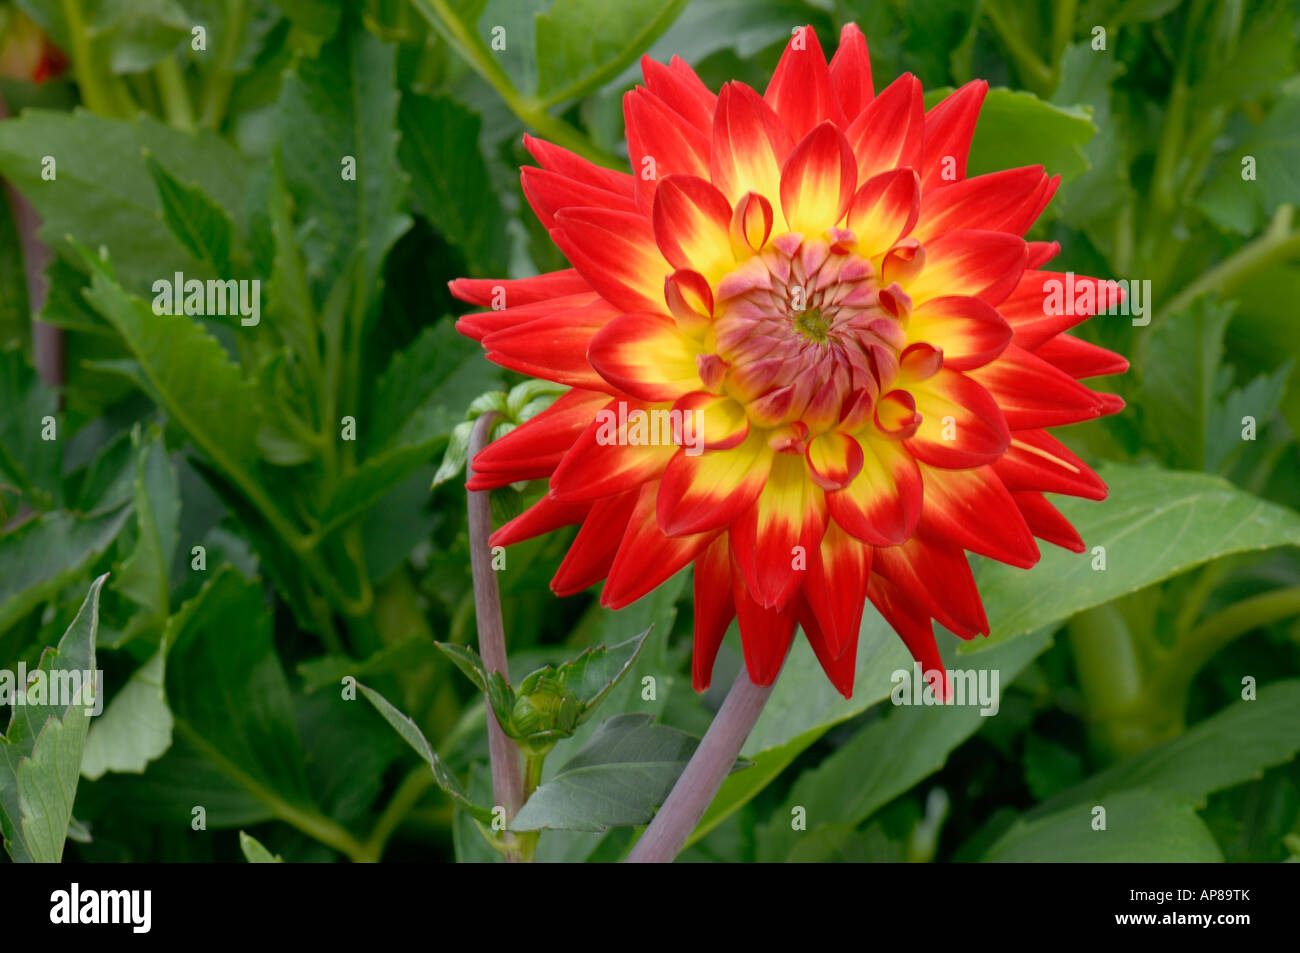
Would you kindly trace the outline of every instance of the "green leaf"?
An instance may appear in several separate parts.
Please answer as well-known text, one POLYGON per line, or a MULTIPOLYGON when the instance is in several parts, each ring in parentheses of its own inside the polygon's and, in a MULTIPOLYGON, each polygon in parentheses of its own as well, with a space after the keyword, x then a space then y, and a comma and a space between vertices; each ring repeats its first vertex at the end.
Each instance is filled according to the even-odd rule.
POLYGON ((1197 815, 1192 802, 1177 794, 1144 790, 1131 790, 1108 797, 1096 805, 1079 804, 1033 821, 1019 821, 990 848, 982 859, 991 862, 1220 862, 1223 856, 1211 833, 1197 815), (1094 805, 1105 808, 1106 830, 1094 830, 1094 805))
POLYGON ((114 588, 147 610, 151 619, 161 622, 168 614, 170 606, 170 571, 178 544, 180 497, 176 473, 169 458, 160 432, 155 431, 143 439, 137 427, 131 436, 136 454, 134 497, 138 531, 135 548, 122 563, 114 580, 114 588))
MULTIPOLYGON (((0 740, 0 822, 6 850, 16 862, 60 862, 71 818, 81 761, 96 691, 95 643, 98 626, 99 597, 106 575, 93 582, 78 613, 55 648, 43 651, 39 667, 47 693, 72 689, 75 697, 41 702, 30 699, 22 704, 14 703, 7 735, 0 740), (66 682, 69 673, 77 673, 76 686, 66 682)), ((22 687, 33 692, 34 684, 22 687)))
POLYGON ((420 467, 430 462, 439 444, 447 438, 473 397, 495 380, 495 374, 481 357, 477 344, 456 334, 450 322, 441 322, 426 329, 406 350, 395 356, 379 380, 370 406, 372 419, 365 439, 369 455, 356 470, 344 476, 321 516, 322 527, 333 528, 361 514, 420 467))
POLYGON ((1223 336, 1233 310, 1203 297, 1197 299, 1185 310, 1163 320, 1148 329, 1139 373, 1141 382, 1137 401, 1144 441, 1173 466, 1192 469, 1204 469, 1207 457, 1207 435, 1223 353, 1223 336))
POLYGON ((196 259, 207 263, 212 273, 220 275, 229 270, 233 227, 227 213, 215 204, 200 188, 183 185, 167 172, 152 156, 147 156, 147 166, 157 188, 165 219, 173 234, 196 259))
POLYGON ((1300 91, 1290 90, 1279 98, 1262 121, 1224 153, 1206 180, 1196 200, 1197 207, 1222 228, 1242 234, 1254 233, 1283 204, 1300 205, 1300 91), (1246 178, 1247 166, 1243 164, 1248 157, 1253 160, 1253 178, 1246 178))
POLYGON ((9 350, 24 349, 30 337, 30 312, 22 247, 14 215, 14 209, 7 191, 0 190, 0 355, 9 350))
POLYGON ((394 242, 410 227, 411 219, 402 211, 406 181, 397 161, 398 142, 395 56, 391 47, 349 18, 316 59, 303 57, 284 78, 276 111, 280 153, 288 184, 297 204, 300 241, 317 302, 323 302, 336 277, 346 271, 358 247, 362 258, 359 282, 369 295, 377 288, 383 260, 394 242), (348 159, 354 160, 355 177, 350 177, 348 159))
POLYGON ((451 643, 435 642, 437 647, 471 682, 479 692, 486 692, 487 676, 482 658, 472 648, 451 643))
POLYGON ((239 208, 246 172, 245 160, 228 143, 211 133, 187 134, 146 117, 130 122, 102 118, 82 111, 70 113, 33 110, 0 124, 0 171, 34 204, 43 222, 40 233, 51 246, 60 247, 69 234, 91 248, 109 247, 119 274, 128 287, 140 293, 155 280, 178 271, 197 276, 205 273, 205 265, 178 244, 165 221, 156 187, 146 165, 145 151, 168 170, 184 170, 185 179, 199 188, 221 209, 239 208), (57 162, 55 179, 42 179, 43 159, 48 155, 57 162))
POLYGON ((460 248, 470 269, 477 274, 497 273, 506 263, 509 253, 505 214, 478 145, 481 122, 477 115, 450 99, 407 95, 402 100, 399 116, 402 138, 399 153, 402 166, 411 177, 411 190, 421 210, 450 243, 460 248))
POLYGON ((1053 501, 1090 547, 1105 546, 1106 570, 1093 570, 1093 553, 1074 554, 1054 547, 1043 547, 1041 561, 1029 571, 989 562, 982 565, 978 581, 992 628, 991 641, 1023 633, 1171 577, 1226 554, 1300 544, 1300 514, 1254 497, 1220 478, 1208 475, 1112 464, 1097 470, 1110 489, 1109 499, 1099 503, 1065 498, 1053 501))
MULTIPOLYGON (((797 845, 824 825, 842 824, 852 828, 944 765, 949 754, 987 723, 979 705, 929 707, 918 705, 891 707, 884 716, 867 724, 819 765, 801 774, 781 808, 773 812, 771 821, 758 829, 758 859, 776 861, 787 859, 797 845), (796 831, 790 826, 794 808, 803 807, 808 831, 796 831)), ((1050 645, 1050 632, 1045 630, 974 656, 979 670, 997 673, 1002 695, 1024 668, 1050 645)), ((746 771, 735 775, 728 782, 734 792, 727 805, 745 792, 746 771)), ((694 839, 717 817, 714 802, 694 839)))
POLYGON ((108 704, 103 713, 91 726, 81 766, 81 774, 89 780, 96 780, 108 772, 142 773, 149 763, 161 757, 172 745, 173 718, 166 701, 164 689, 165 655, 161 648, 131 676, 127 683, 108 704))
MULTIPOLYGON (((1107 570, 1093 571, 1091 551, 1080 555, 1045 546, 1038 566, 1028 571, 990 562, 981 563, 978 579, 992 634, 962 646, 957 658, 975 657, 1002 641, 1066 619, 1075 613, 1145 587, 1228 553, 1300 544, 1300 515, 1256 498, 1215 476, 1112 464, 1098 470, 1110 488, 1110 497, 1101 503, 1065 498, 1055 502, 1089 546, 1106 546, 1107 570)), ((753 778, 766 783, 831 727, 856 715, 890 694, 892 671, 911 668, 913 658, 877 612, 867 611, 860 631, 854 696, 846 700, 830 685, 805 639, 797 637, 775 689, 746 744, 743 754, 755 762, 753 778)), ((697 837, 759 791, 739 774, 727 780, 715 801, 723 810, 710 810, 696 833, 697 837)))
POLYGON ((287 805, 310 811, 313 807, 304 771, 305 755, 297 736, 288 684, 275 650, 271 621, 260 584, 245 581, 234 568, 225 565, 173 618, 168 630, 165 690, 174 716, 176 731, 220 771, 278 813, 287 805))
POLYGON ((241 830, 239 834, 240 849, 248 863, 283 863, 283 858, 278 855, 274 855, 257 840, 241 830))
MULTIPOLYGON (((49 509, 56 505, 61 495, 59 482, 64 440, 43 438, 47 417, 54 418, 56 438, 62 435, 57 430, 66 424, 60 419, 57 391, 44 385, 20 352, 0 353, 0 492, 16 492, 22 501, 38 509, 49 509)), ((0 497, 0 516, 7 505, 0 497)), ((25 325, 29 316, 24 314, 25 325)))
POLYGON ((119 507, 96 516, 80 518, 67 511, 57 511, 29 520, 19 528, 0 539, 0 631, 4 631, 19 618, 81 577, 108 549, 119 534, 132 510, 128 505, 119 507))
POLYGON ((358 685, 364 695, 399 734, 430 766, 437 785, 471 816, 484 823, 491 823, 493 819, 492 811, 471 801, 460 783, 444 764, 415 723, 389 703, 382 695, 363 685, 358 685))
POLYGON ((152 398, 184 430, 196 446, 244 490, 257 484, 253 474, 257 459, 256 437, 260 426, 259 394, 215 339, 205 329, 184 315, 156 314, 146 302, 127 294, 116 281, 108 264, 85 253, 84 258, 93 275, 92 286, 86 295, 91 304, 115 327, 139 366, 138 380, 152 398))
POLYGON ((576 658, 560 666, 558 672, 566 687, 575 693, 582 709, 580 720, 585 720, 630 670, 652 629, 648 627, 643 633, 609 648, 602 646, 586 650, 576 658))
POLYGON ((1060 174, 1063 182, 1069 182, 1089 168, 1083 148, 1097 130, 1087 113, 1077 108, 1059 106, 1042 101, 1030 93, 992 88, 985 97, 970 149, 967 172, 970 177, 993 171, 1029 165, 1043 165, 1049 174, 1060 174))
POLYGON ((341 13, 341 6, 331 0, 272 0, 295 25, 306 31, 325 38, 333 36, 338 27, 341 13))
POLYGON ((668 726, 654 723, 649 715, 634 713, 616 715, 602 723, 581 751, 562 766, 553 778, 534 791, 510 825, 513 831, 552 829, 599 832, 615 826, 633 826, 648 823, 672 787, 699 742, 695 737, 668 726))
POLYGON ((1102 803, 1117 792, 1133 788, 1148 788, 1180 794, 1198 806, 1204 805, 1209 794, 1261 776, 1266 768, 1288 761, 1300 750, 1300 680, 1293 679, 1262 686, 1255 700, 1242 700, 1197 724, 1178 737, 1106 769, 1039 806, 1029 816, 1036 817, 1078 803, 1102 803))
POLYGON ((551 102, 580 97, 615 76, 631 63, 670 26, 686 5, 686 0, 628 0, 615 4, 594 0, 555 0, 548 12, 536 18, 536 46, 539 78, 538 96, 551 102))

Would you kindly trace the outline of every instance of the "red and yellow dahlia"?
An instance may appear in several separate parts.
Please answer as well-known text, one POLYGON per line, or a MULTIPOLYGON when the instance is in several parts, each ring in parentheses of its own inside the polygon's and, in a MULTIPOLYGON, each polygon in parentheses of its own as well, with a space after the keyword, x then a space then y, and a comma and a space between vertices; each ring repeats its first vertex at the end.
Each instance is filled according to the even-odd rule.
POLYGON ((53 44, 43 30, 19 9, 13 8, 6 12, 0 10, 0 19, 3 23, 0 39, 0 76, 28 81, 39 85, 61 74, 67 68, 68 60, 61 50, 53 44))
POLYGON ((510 544, 567 525, 582 524, 551 585, 562 596, 604 581, 602 604, 624 607, 693 561, 695 594, 694 685, 707 688, 721 639, 737 617, 748 674, 759 685, 773 682, 800 625, 830 680, 851 695, 860 621, 869 598, 927 671, 942 669, 931 620, 968 639, 989 629, 965 550, 1023 568, 1040 558, 1034 537, 1080 552, 1084 543, 1043 493, 1102 499, 1106 485, 1045 429, 1117 412, 1123 402, 1080 385, 1079 379, 1124 371, 1126 360, 1064 332, 1116 300, 1115 284, 1073 276, 1074 288, 1091 285, 1093 309, 1045 308, 1050 283, 1066 276, 1042 270, 1059 246, 1022 238, 1053 196, 1059 179, 1033 166, 966 178, 967 156, 987 83, 971 82, 926 111, 919 81, 909 73, 875 94, 864 36, 849 24, 829 65, 811 28, 796 30, 764 94, 733 81, 715 96, 683 61, 643 62, 645 85, 626 94, 624 108, 632 174, 609 171, 545 141, 524 139, 539 167, 522 169, 523 193, 573 268, 522 280, 456 280, 452 293, 485 309, 458 322, 499 365, 571 387, 551 408, 486 448, 475 460, 471 490, 549 477, 548 495, 494 534, 493 545, 510 544), (678 412, 668 439, 647 440, 645 422, 657 411, 678 412))

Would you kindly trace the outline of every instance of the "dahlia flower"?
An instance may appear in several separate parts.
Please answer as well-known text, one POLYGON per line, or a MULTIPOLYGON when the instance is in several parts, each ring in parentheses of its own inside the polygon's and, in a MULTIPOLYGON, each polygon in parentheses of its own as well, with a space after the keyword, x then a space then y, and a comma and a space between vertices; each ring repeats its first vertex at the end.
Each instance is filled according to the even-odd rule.
POLYGON ((1022 238, 1056 191, 1059 179, 1033 166, 966 178, 967 156, 987 83, 971 81, 926 112, 918 79, 908 73, 875 93, 864 36, 849 24, 829 65, 811 28, 796 30, 764 94, 735 81, 713 94, 685 62, 642 61, 645 83, 624 96, 631 174, 603 169, 551 143, 524 138, 538 166, 522 169, 523 192, 572 268, 521 280, 456 280, 450 286, 459 299, 489 309, 462 317, 457 326, 501 366, 570 387, 548 410, 491 444, 476 458, 470 489, 490 489, 525 479, 550 479, 546 497, 495 532, 492 545, 508 545, 573 523, 581 526, 551 585, 557 594, 573 594, 603 580, 602 604, 621 608, 694 563, 694 686, 706 689, 721 641, 736 617, 748 673, 758 686, 774 681, 799 625, 835 688, 850 696, 863 606, 870 599, 926 671, 943 671, 931 621, 967 640, 989 629, 965 551, 1025 568, 1040 558, 1034 537, 1080 552, 1084 543, 1043 493, 1104 499, 1105 483, 1046 429, 1117 412, 1123 403, 1078 381, 1127 369, 1125 359, 1065 333, 1071 326, 1117 302, 1116 284, 1070 275, 1080 307, 1046 307, 1049 287, 1067 276, 1042 269, 1059 246, 1022 238))

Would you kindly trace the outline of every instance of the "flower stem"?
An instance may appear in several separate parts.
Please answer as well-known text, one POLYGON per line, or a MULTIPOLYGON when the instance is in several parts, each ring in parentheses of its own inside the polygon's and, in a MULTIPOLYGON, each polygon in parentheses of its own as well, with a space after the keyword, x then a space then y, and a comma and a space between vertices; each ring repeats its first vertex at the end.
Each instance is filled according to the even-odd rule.
MULTIPOLYGON (((491 530, 490 491, 468 491, 468 521, 474 594, 481 655, 488 672, 499 672, 508 682, 509 676, 498 584, 492 565, 492 555, 488 540, 491 530)), ((513 818, 523 804, 523 782, 518 749, 513 741, 505 735, 489 703, 487 713, 491 769, 495 802, 504 808, 507 821, 513 818)), ((488 442, 496 413, 488 412, 479 417, 471 433, 468 449, 467 477, 473 477, 473 460, 488 442)))
POLYGON ((755 686, 743 666, 721 708, 664 804, 626 859, 629 863, 665 863, 673 860, 695 828, 731 770, 772 691, 772 686, 755 686))

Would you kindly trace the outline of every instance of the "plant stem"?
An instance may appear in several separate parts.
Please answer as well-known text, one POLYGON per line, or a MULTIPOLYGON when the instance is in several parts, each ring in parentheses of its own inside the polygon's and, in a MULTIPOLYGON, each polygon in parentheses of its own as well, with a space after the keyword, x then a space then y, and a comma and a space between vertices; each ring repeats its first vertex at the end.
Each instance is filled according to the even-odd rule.
POLYGON ((428 766, 422 762, 419 766, 411 771, 403 780, 380 816, 364 846, 364 853, 360 859, 369 862, 377 862, 381 859, 388 840, 403 820, 417 804, 425 792, 433 785, 435 778, 428 766))
POLYGON ((216 130, 224 119, 234 79, 233 68, 239 49, 241 36, 244 28, 245 5, 244 0, 227 0, 225 30, 217 64, 208 81, 204 94, 202 126, 216 130))
POLYGON ((1258 272, 1300 252, 1300 231, 1292 234, 1291 227, 1294 211, 1293 207, 1285 204, 1279 207, 1265 233, 1250 242, 1190 283, 1161 309, 1154 320, 1159 321, 1185 307, 1200 295, 1213 291, 1226 293, 1242 284, 1258 272))
POLYGON ((627 858, 628 863, 664 863, 673 861, 699 822, 733 766, 772 692, 772 686, 755 686, 743 666, 721 708, 667 799, 627 858))
MULTIPOLYGON (((509 681, 509 674, 498 586, 488 539, 491 532, 490 491, 468 491, 468 527, 480 653, 488 672, 498 672, 509 681)), ((494 798, 497 804, 504 808, 507 822, 513 818, 523 804, 523 783, 518 749, 513 741, 505 735, 490 704, 486 704, 494 798)), ((473 461, 489 440, 496 412, 488 412, 479 417, 471 433, 468 450, 467 477, 473 477, 473 461)))
POLYGON ((176 60, 169 56, 160 61, 154 69, 166 116, 170 124, 186 132, 195 131, 195 119, 189 95, 182 72, 176 60))
POLYGON ((449 44, 496 92, 515 116, 542 136, 596 163, 610 168, 621 169, 627 165, 624 161, 598 148, 571 126, 547 113, 544 103, 517 90, 504 70, 476 34, 459 19, 444 0, 411 0, 415 7, 449 44))

